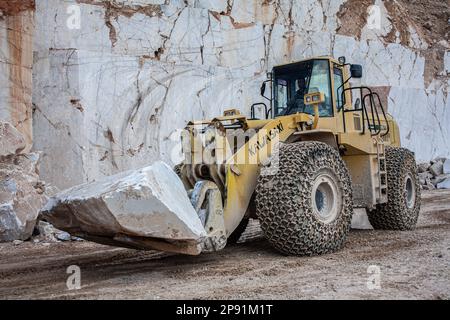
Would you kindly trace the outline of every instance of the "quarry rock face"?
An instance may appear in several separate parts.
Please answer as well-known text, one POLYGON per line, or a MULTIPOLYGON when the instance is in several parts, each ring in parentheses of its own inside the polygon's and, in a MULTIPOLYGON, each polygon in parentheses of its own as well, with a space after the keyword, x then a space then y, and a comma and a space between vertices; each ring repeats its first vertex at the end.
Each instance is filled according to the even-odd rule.
POLYGON ((259 87, 273 66, 315 56, 329 55, 346 57, 348 62, 363 65, 363 80, 352 80, 354 85, 366 85, 379 90, 388 112, 398 121, 402 145, 414 151, 419 161, 428 161, 437 156, 450 157, 450 118, 448 94, 448 73, 450 69, 450 57, 445 35, 447 20, 433 17, 445 11, 446 5, 440 1, 426 9, 420 3, 403 0, 390 3, 383 1, 280 1, 246 0, 222 1, 122 1, 83 0, 65 1, 36 1, 35 59, 33 64, 34 148, 45 151, 41 173, 43 179, 62 189, 127 170, 143 167, 151 161, 160 160, 173 164, 173 149, 178 142, 177 130, 184 127, 188 121, 216 117, 229 108, 239 108, 244 115, 250 115, 250 105, 264 100, 259 94, 259 87), (368 24, 368 4, 377 4, 381 17, 379 29, 368 24), (69 4, 79 7, 79 27, 67 14, 69 4), (431 21, 434 27, 431 32, 423 26, 431 21))
POLYGON ((145 249, 160 249, 162 245, 166 251, 171 251, 195 254, 200 253, 199 242, 206 236, 205 231, 195 210, 192 206, 181 181, 171 168, 162 162, 157 162, 153 165, 137 170, 125 172, 63 191, 51 198, 42 210, 43 217, 57 228, 68 232, 72 235, 102 243, 145 249), (154 241, 168 239, 174 243, 178 242, 178 246, 171 247, 166 242, 158 243, 154 241))
POLYGON ((33 37, 35 25, 34 22, 35 0, 29 0, 13 1, 0 1, 0 118, 8 122, 13 126, 21 133, 25 143, 24 152, 30 152, 32 144, 32 78, 33 56, 33 37))
POLYGON ((224 109, 237 108, 245 115, 250 115, 250 105, 264 100, 259 94, 259 87, 273 66, 321 55, 345 56, 348 62, 363 65, 363 79, 351 81, 353 85, 367 85, 379 93, 386 109, 398 121, 402 145, 414 151, 419 161, 428 161, 438 156, 450 157, 450 118, 448 93, 450 65, 448 37, 447 5, 445 1, 371 1, 349 0, 322 1, 242 0, 227 1, 179 0, 66 0, 26 0, 0 2, 0 81, 0 118, 7 120, 25 136, 27 153, 32 141, 34 149, 44 151, 40 174, 43 180, 61 189, 67 188, 127 170, 140 168, 158 159, 175 165, 173 149, 178 143, 177 129, 184 128, 188 121, 220 116, 224 109), (369 12, 379 12, 379 21, 369 20, 369 12))
POLYGON ((39 181, 38 172, 39 153, 30 153, 11 156, 0 161, 0 242, 19 240, 26 240, 31 236, 40 210, 45 203, 47 199, 44 194, 45 186, 39 181))
POLYGON ((23 137, 21 133, 13 126, 9 123, 0 120, 0 159, 8 156, 15 155, 24 149, 26 145, 23 137))

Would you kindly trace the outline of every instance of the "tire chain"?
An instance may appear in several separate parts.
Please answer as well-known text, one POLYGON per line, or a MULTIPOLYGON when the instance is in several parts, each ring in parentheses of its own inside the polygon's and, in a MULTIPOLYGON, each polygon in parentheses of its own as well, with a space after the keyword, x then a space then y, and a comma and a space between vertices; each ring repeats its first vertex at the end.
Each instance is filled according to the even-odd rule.
POLYGON ((350 228, 353 210, 352 187, 350 176, 347 167, 337 151, 325 143, 317 142, 299 142, 290 144, 281 144, 274 156, 279 162, 274 170, 270 165, 262 168, 256 189, 256 210, 264 235, 276 249, 286 254, 303 255, 312 255, 332 252, 342 247, 350 228), (325 224, 317 219, 313 212, 311 197, 312 184, 317 173, 320 169, 328 169, 336 174, 338 186, 342 192, 342 209, 335 221, 329 224, 325 224))
POLYGON ((407 149, 394 147, 386 147, 386 164, 388 192, 388 199, 387 203, 377 205, 376 209, 368 212, 368 218, 374 229, 395 230, 410 230, 414 228, 417 222, 419 214, 421 202, 421 198, 419 181, 417 173, 417 167, 413 153, 407 149), (416 193, 416 198, 414 207, 410 209, 406 204, 407 193, 404 187, 406 176, 409 171, 414 181, 416 193))

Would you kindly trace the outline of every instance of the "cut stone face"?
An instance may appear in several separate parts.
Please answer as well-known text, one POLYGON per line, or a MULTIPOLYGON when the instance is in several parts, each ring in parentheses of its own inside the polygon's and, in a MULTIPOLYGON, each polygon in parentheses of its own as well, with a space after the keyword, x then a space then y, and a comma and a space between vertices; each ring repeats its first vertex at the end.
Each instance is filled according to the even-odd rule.
POLYGON ((429 170, 433 175, 434 176, 438 176, 442 174, 443 172, 443 163, 442 161, 438 161, 431 165, 429 169, 429 170))
POLYGON ((450 189, 450 178, 448 178, 443 181, 437 184, 437 188, 440 189, 450 189))
POLYGON ((450 159, 446 159, 443 164, 443 173, 446 174, 450 174, 450 159))
MULTIPOLYGON (((196 245, 207 235, 195 210, 192 206, 181 181, 169 166, 162 162, 157 162, 153 165, 137 170, 124 172, 98 181, 77 186, 62 192, 52 197, 42 211, 44 217, 57 228, 68 232, 74 235, 99 242, 108 243, 112 242, 116 245, 121 245, 133 246, 133 238, 140 243, 136 246, 142 248, 148 240, 179 241, 196 245)), ((148 249, 156 248, 151 244, 148 249)))
POLYGON ((430 163, 428 162, 424 162, 426 163, 421 163, 417 165, 418 169, 419 174, 420 173, 423 173, 427 171, 429 169, 430 165, 430 163))

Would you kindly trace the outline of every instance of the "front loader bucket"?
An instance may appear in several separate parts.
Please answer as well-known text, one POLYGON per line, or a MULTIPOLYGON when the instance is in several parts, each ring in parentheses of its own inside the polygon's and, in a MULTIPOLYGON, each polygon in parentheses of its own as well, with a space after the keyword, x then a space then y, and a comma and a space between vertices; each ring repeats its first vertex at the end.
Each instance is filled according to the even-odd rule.
POLYGON ((42 216, 57 228, 64 230, 75 236, 104 244, 140 249, 151 249, 188 254, 199 254, 201 250, 201 244, 206 235, 203 225, 190 201, 181 181, 169 166, 162 162, 157 162, 151 166, 138 170, 125 172, 96 181, 71 188, 58 194, 50 199, 42 211, 42 216))

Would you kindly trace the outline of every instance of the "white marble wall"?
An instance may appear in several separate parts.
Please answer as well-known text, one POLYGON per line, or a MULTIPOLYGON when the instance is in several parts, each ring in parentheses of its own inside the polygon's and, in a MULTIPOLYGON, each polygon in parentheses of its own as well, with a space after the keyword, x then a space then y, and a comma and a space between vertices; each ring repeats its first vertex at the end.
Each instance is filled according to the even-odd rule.
POLYGON ((34 11, 29 8, 29 0, 24 1, 14 10, 10 9, 7 3, 0 3, 0 119, 9 122, 19 130, 24 136, 26 143, 25 152, 29 151, 32 146, 32 78, 33 47, 34 17, 34 11))
MULTIPOLYGON (((441 80, 426 86, 424 80, 425 60, 417 49, 426 45, 412 31, 411 47, 405 47, 398 43, 383 43, 380 36, 389 32, 389 26, 376 32, 364 27, 359 38, 335 34, 340 23, 336 16, 343 1, 239 0, 191 0, 187 1, 159 0, 115 1, 126 6, 121 9, 108 7, 105 1, 95 0, 64 1, 37 0, 34 63, 33 67, 34 139, 34 149, 44 151, 41 168, 42 178, 62 188, 127 169, 140 167, 159 159, 170 161, 176 130, 183 127, 188 120, 206 118, 221 114, 224 108, 236 107, 248 114, 252 103, 260 101, 259 87, 267 71, 274 65, 294 61, 305 57, 323 55, 346 56, 349 62, 362 63, 364 70, 363 83, 373 86, 391 87, 388 99, 388 110, 398 119, 403 144, 415 151, 419 160, 427 160, 439 155, 450 156, 450 110, 447 93, 449 83, 441 80), (70 29, 66 23, 70 16, 67 11, 71 5, 78 5, 81 13, 80 29, 70 29)), ((447 53, 445 73, 449 72, 450 58, 447 53)))

